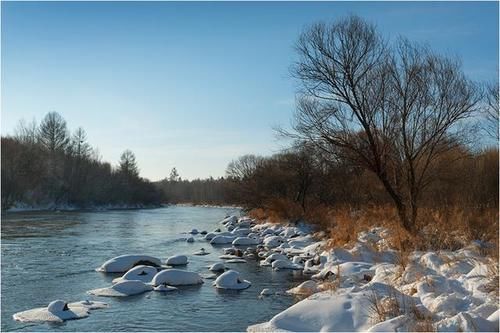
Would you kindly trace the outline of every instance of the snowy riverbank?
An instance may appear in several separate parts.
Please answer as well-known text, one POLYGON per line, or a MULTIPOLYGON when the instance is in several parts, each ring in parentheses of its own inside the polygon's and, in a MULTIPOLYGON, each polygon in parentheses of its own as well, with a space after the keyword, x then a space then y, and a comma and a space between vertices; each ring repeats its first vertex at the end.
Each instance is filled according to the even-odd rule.
MULTIPOLYGON (((403 259, 400 253, 387 246, 388 229, 374 228, 368 232, 359 233, 356 244, 349 249, 337 248, 325 249, 326 241, 314 241, 310 234, 301 232, 300 228, 271 224, 258 224, 249 229, 253 235, 262 242, 268 252, 259 252, 263 265, 273 255, 277 259, 270 262, 273 269, 301 269, 304 274, 310 275, 310 280, 288 291, 288 293, 301 294, 308 297, 275 316, 267 322, 248 327, 248 331, 412 331, 420 330, 455 331, 498 331, 498 268, 493 261, 481 255, 478 243, 456 251, 424 252, 413 252, 403 259)), ((241 221, 229 227, 235 231, 241 221)))

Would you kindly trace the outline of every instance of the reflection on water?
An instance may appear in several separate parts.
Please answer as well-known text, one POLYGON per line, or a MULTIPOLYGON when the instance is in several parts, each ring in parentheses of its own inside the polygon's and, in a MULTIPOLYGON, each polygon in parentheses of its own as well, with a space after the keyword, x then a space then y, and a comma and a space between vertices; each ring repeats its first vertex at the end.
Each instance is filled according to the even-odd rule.
POLYGON ((168 207, 159 209, 147 210, 96 212, 39 212, 2 214, 2 276, 1 285, 2 331, 22 330, 37 331, 244 331, 248 325, 267 320, 293 303, 293 298, 287 296, 258 298, 261 290, 266 287, 276 291, 283 291, 303 280, 301 273, 286 271, 274 272, 268 267, 260 267, 255 260, 244 264, 226 264, 231 268, 240 272, 243 278, 252 281, 252 287, 242 291, 221 292, 212 286, 213 280, 206 280, 202 286, 180 287, 178 291, 166 293, 151 292, 124 298, 106 298, 87 295, 87 290, 110 286, 112 279, 121 274, 105 274, 94 271, 96 267, 114 256, 137 253, 156 256, 163 259, 174 254, 185 254, 189 256, 189 264, 184 268, 205 275, 209 273, 207 266, 220 261, 221 247, 214 248, 197 235, 194 243, 186 243, 183 239, 192 228, 211 231, 220 226, 218 222, 228 213, 239 213, 225 208, 179 207, 168 207), (108 302, 111 308, 93 312, 89 318, 55 325, 18 323, 11 318, 15 312, 46 305, 55 298, 73 301, 92 299, 108 302), (190 255, 203 247, 211 254, 204 256, 190 255))

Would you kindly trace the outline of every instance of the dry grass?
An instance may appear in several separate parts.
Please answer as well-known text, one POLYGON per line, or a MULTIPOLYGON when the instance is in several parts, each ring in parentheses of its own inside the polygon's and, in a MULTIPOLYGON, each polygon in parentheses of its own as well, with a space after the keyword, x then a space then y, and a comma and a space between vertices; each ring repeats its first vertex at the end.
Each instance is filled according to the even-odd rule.
POLYGON ((373 289, 371 293, 368 297, 369 303, 369 308, 368 310, 371 318, 374 324, 379 323, 398 316, 405 314, 401 306, 400 301, 396 295, 392 293, 390 295, 382 297, 373 289))
POLYGON ((487 265, 487 276, 488 282, 485 286, 485 291, 489 293, 493 293, 498 299, 499 295, 499 265, 498 261, 494 259, 490 259, 487 265))
POLYGON ((399 295, 394 291, 390 292, 388 295, 381 297, 374 289, 369 296, 369 314, 374 324, 379 323, 405 314, 408 319, 407 327, 409 331, 418 332, 434 332, 435 328, 432 316, 419 310, 413 298, 409 298, 404 295, 399 295))
MULTIPOLYGON (((303 219, 316 226, 318 231, 323 231, 329 240, 326 248, 345 247, 353 245, 356 241, 359 233, 378 226, 384 227, 390 232, 387 240, 388 246, 399 251, 399 262, 403 270, 406 268, 408 254, 415 250, 456 250, 470 244, 471 240, 480 240, 490 245, 480 248, 483 255, 498 258, 498 243, 499 213, 497 208, 478 208, 451 206, 438 208, 428 208, 424 207, 420 209, 415 233, 411 234, 400 225, 396 209, 391 205, 366 206, 361 210, 348 206, 331 207, 323 205, 318 205, 309 209, 305 214, 298 203, 280 199, 273 199, 263 208, 253 209, 249 214, 254 218, 271 222, 296 221, 303 219)), ((373 247, 375 252, 380 250, 377 245, 373 247)))
POLYGON ((272 199, 262 208, 255 208, 249 211, 248 215, 260 221, 265 221, 273 223, 292 222, 298 221, 304 217, 304 214, 302 208, 299 203, 291 201, 286 199, 280 198, 272 199))

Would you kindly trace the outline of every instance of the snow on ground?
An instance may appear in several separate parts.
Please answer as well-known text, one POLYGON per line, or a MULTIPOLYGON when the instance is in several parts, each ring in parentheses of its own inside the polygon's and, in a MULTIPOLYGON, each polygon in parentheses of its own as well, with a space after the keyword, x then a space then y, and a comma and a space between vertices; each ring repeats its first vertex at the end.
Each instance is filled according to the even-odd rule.
POLYGON ((350 248, 336 248, 325 250, 325 242, 315 241, 309 233, 298 231, 293 227, 267 224, 257 224, 251 231, 263 240, 264 249, 258 251, 262 266, 271 266, 275 269, 303 269, 303 274, 310 274, 311 279, 286 292, 290 294, 309 296, 275 316, 267 322, 248 327, 248 331, 404 331, 427 330, 450 331, 498 331, 498 297, 491 289, 492 284, 498 286, 498 282, 488 269, 488 261, 472 246, 457 251, 423 252, 412 252, 404 269, 398 262, 398 252, 387 247, 388 229, 376 228, 359 234, 358 241, 350 248))

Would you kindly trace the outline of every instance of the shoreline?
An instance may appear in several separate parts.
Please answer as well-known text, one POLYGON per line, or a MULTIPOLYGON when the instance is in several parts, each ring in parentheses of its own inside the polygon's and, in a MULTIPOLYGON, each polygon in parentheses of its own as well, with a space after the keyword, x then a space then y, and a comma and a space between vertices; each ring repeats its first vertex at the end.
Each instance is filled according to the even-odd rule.
POLYGON ((170 204, 172 203, 163 203, 158 205, 144 205, 140 204, 134 205, 101 205, 84 207, 69 205, 41 205, 37 206, 23 205, 13 207, 1 211, 2 214, 35 212, 76 212, 83 211, 81 212, 103 211, 126 210, 154 209, 161 208, 165 208, 170 206, 191 207, 217 208, 230 209, 237 209, 242 210, 243 206, 233 205, 222 205, 206 204, 184 203, 170 204))

